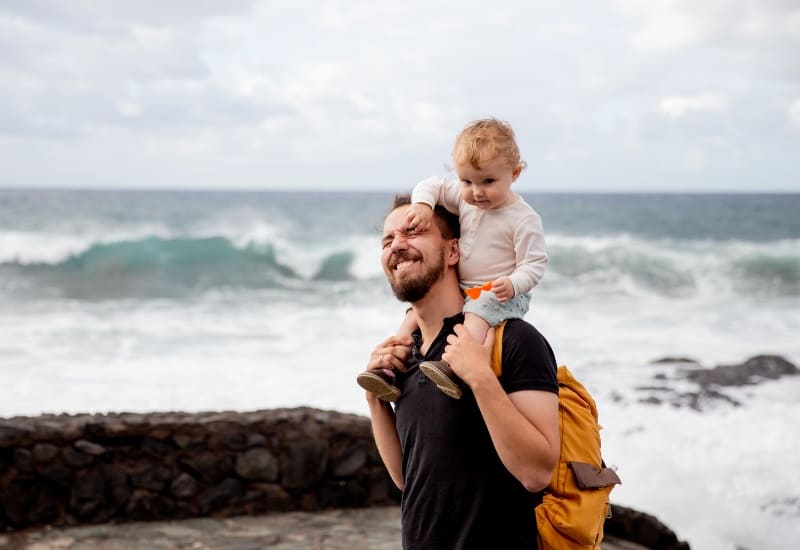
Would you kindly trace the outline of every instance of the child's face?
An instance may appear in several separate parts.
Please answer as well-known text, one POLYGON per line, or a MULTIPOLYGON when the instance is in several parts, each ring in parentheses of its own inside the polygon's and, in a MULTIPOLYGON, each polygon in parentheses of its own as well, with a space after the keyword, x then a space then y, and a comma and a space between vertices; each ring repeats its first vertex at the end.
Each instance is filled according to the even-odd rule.
POLYGON ((482 209, 495 209, 503 207, 514 202, 514 195, 511 191, 511 185, 518 177, 521 171, 521 166, 511 168, 503 157, 498 156, 493 159, 485 162, 476 170, 469 162, 461 163, 456 163, 455 168, 459 177, 462 197, 467 203, 482 209))

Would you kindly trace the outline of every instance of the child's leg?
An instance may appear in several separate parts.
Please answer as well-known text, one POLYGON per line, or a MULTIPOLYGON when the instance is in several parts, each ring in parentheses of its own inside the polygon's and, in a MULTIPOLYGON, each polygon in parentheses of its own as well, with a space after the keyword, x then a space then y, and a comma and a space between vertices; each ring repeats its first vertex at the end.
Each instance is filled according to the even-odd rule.
POLYGON ((488 322, 476 314, 467 312, 465 315, 465 320, 463 324, 473 338, 482 344, 485 340, 490 326, 488 322))
POLYGON ((405 316, 400 326, 396 332, 396 335, 400 337, 411 337, 414 331, 416 331, 419 327, 415 313, 412 308, 408 308, 405 316))

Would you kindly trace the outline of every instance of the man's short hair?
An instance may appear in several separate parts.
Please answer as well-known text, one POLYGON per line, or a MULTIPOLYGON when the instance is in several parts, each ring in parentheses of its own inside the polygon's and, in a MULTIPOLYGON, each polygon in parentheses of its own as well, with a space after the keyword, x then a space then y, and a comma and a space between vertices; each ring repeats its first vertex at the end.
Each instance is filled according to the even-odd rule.
MULTIPOLYGON (((458 216, 450 212, 440 205, 436 205, 434 209, 434 217, 435 222, 439 228, 441 234, 444 239, 456 239, 460 238, 460 226, 458 216)), ((411 194, 397 194, 394 198, 394 202, 390 212, 400 207, 412 204, 411 194)))

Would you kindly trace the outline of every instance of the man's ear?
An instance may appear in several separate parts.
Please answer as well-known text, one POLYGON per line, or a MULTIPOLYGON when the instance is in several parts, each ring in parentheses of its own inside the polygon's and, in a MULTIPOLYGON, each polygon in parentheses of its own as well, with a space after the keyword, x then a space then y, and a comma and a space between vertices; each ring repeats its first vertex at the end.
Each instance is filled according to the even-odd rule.
POLYGON ((457 265, 460 257, 460 252, 457 239, 450 239, 446 245, 446 260, 448 266, 457 265))

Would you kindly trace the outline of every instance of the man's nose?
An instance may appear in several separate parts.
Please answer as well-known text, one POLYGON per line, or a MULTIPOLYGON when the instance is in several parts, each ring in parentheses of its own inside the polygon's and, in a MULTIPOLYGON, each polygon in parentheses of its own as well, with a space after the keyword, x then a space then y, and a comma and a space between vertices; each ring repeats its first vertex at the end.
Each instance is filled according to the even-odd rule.
POLYGON ((392 251, 401 250, 405 250, 407 247, 407 241, 408 237, 405 233, 397 232, 394 236, 390 247, 392 251))

